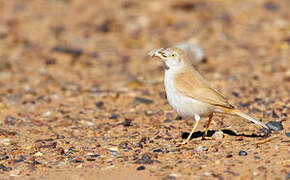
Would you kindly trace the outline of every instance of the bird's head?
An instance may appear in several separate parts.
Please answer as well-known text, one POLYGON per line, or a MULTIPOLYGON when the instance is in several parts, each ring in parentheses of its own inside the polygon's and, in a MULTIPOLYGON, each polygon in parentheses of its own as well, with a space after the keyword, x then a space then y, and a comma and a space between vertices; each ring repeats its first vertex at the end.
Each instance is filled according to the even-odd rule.
POLYGON ((166 69, 183 67, 185 65, 188 63, 188 58, 182 50, 178 48, 159 48, 161 49, 154 50, 150 52, 150 55, 153 57, 158 57, 164 62, 166 69))

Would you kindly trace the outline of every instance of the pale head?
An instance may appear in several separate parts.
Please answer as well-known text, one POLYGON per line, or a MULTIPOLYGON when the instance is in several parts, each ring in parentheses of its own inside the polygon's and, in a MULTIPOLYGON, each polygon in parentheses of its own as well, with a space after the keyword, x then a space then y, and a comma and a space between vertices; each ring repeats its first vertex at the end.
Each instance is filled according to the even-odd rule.
POLYGON ((154 50, 150 52, 150 55, 153 57, 159 57, 164 63, 167 69, 168 68, 180 68, 184 66, 184 65, 188 65, 188 58, 182 50, 178 48, 159 48, 161 49, 154 50))

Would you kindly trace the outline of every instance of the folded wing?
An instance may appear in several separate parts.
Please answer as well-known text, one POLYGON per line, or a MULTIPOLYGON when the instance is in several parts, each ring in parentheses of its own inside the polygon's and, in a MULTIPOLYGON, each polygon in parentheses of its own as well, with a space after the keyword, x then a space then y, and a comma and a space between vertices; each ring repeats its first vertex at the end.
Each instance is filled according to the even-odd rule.
POLYGON ((184 95, 199 101, 213 105, 227 108, 231 109, 235 108, 230 104, 229 104, 227 99, 216 90, 208 84, 204 78, 196 71, 192 68, 193 69, 189 69, 185 72, 179 73, 177 73, 174 80, 176 89, 184 95))

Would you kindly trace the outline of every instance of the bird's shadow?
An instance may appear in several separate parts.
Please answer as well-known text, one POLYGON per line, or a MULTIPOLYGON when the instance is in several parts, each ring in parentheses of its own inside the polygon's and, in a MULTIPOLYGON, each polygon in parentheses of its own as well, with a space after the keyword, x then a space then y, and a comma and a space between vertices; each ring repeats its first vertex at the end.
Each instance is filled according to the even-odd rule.
MULTIPOLYGON (((267 135, 263 134, 265 135, 259 135, 255 133, 250 134, 246 134, 242 133, 243 134, 238 134, 231 130, 227 129, 222 129, 224 130, 220 130, 225 134, 226 134, 230 136, 238 136, 254 138, 261 137, 267 137, 267 135)), ((193 133, 190 139, 193 139, 202 137, 204 134, 204 132, 198 131, 193 133)), ((182 132, 182 138, 184 139, 188 138, 188 137, 190 133, 186 132, 182 132)), ((208 137, 214 136, 212 135, 217 131, 213 130, 209 130, 207 134, 208 137)))

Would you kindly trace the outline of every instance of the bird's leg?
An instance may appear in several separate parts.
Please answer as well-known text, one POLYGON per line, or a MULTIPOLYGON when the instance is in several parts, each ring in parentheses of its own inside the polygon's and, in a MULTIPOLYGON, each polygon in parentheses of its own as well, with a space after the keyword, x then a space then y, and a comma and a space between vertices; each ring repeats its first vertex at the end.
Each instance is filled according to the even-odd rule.
POLYGON ((181 143, 182 144, 187 144, 189 141, 196 128, 198 125, 200 118, 200 116, 199 115, 195 115, 195 124, 190 133, 186 140, 181 143))
POLYGON ((208 130, 211 122, 212 121, 213 113, 211 113, 207 122, 207 123, 204 135, 202 137, 203 140, 208 139, 213 139, 211 137, 207 137, 208 130))

